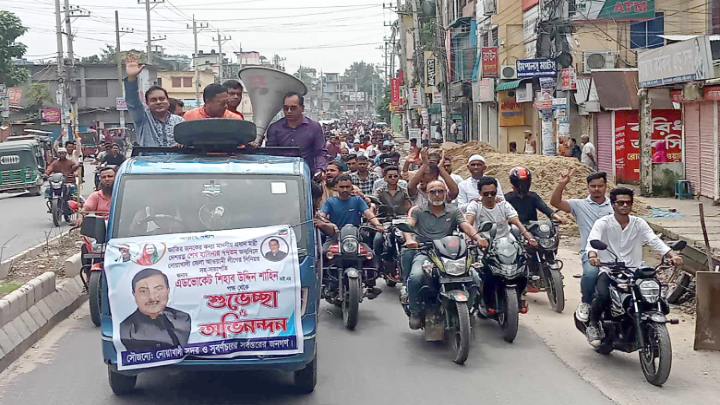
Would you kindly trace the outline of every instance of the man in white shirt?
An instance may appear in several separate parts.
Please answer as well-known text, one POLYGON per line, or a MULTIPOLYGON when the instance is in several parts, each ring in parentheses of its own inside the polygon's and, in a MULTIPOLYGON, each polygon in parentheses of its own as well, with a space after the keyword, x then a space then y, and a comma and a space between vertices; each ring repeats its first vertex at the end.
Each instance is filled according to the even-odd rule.
MULTIPOLYGON (((522 224, 516 211, 511 204, 506 201, 496 201, 498 181, 493 177, 487 176, 478 180, 478 186, 482 195, 481 202, 473 201, 468 205, 466 217, 467 221, 477 230, 483 222, 489 221, 496 224, 496 239, 510 236, 510 224, 515 225, 532 246, 536 246, 537 242, 522 224)), ((483 235, 484 238, 490 239, 489 233, 483 235)))
POLYGON ((592 169, 597 171, 596 154, 596 150, 594 145, 590 141, 588 135, 582 135, 581 140, 583 144, 581 162, 592 169))
MULTIPOLYGON (((627 188, 617 188, 610 192, 610 200, 615 214, 602 217, 596 221, 587 239, 587 249, 590 265, 600 267, 602 262, 611 262, 615 259, 610 252, 614 253, 628 268, 637 268, 641 266, 644 243, 651 246, 655 251, 663 256, 668 255, 674 266, 681 266, 683 262, 682 258, 674 252, 655 234, 646 221, 641 218, 630 215, 634 199, 634 192, 627 188), (605 243, 609 248, 604 251, 598 251, 591 246, 592 240, 599 240, 605 243)), ((610 300, 608 269, 602 266, 596 284, 596 294, 591 306, 590 317, 590 324, 587 328, 586 332, 589 343, 596 348, 601 344, 602 336, 599 327, 599 322, 602 312, 610 300)))
MULTIPOLYGON (((478 180, 484 176, 484 171, 486 167, 485 159, 480 155, 473 155, 468 160, 467 166, 471 174, 471 177, 462 181, 458 185, 459 193, 457 199, 458 207, 464 212, 465 212, 469 203, 475 200, 480 201, 480 194, 478 190, 478 180)), ((504 195, 499 182, 497 185, 497 201, 504 201, 504 195)))
POLYGON ((464 180, 460 175, 453 173, 452 164, 452 157, 450 156, 445 156, 444 166, 445 166, 446 171, 447 171, 458 186, 464 180))

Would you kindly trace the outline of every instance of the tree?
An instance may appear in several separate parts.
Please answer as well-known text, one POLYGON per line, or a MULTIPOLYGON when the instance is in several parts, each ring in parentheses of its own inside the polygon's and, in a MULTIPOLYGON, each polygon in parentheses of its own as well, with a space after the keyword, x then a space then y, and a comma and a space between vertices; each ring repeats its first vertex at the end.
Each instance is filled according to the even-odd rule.
MULTIPOLYGON (((106 43, 106 47, 102 49, 100 54, 82 58, 80 62, 84 63, 111 64, 116 63, 116 54, 115 47, 106 43)), ((120 52, 122 60, 130 53, 133 53, 139 55, 141 63, 146 60, 146 54, 144 51, 133 49, 128 50, 120 52)))
POLYGON ((344 75, 347 80, 353 80, 357 78, 358 87, 358 91, 372 94, 373 90, 372 91, 373 82, 380 87, 376 87, 376 91, 381 93, 385 91, 382 78, 381 71, 371 64, 362 61, 360 62, 354 62, 350 67, 345 70, 344 75))
POLYGON ((379 116, 380 120, 390 124, 390 111, 389 109, 391 98, 390 90, 388 89, 385 93, 383 97, 378 104, 376 108, 376 111, 379 116))
POLYGON ((33 120, 40 121, 41 114, 45 101, 50 103, 53 101, 49 86, 45 83, 41 82, 32 83, 27 92, 26 96, 30 103, 25 109, 27 113, 24 120, 33 120))
POLYGON ((26 81, 28 77, 27 69, 15 65, 12 59, 22 58, 27 49, 26 45, 15 41, 28 30, 22 24, 21 20, 13 13, 6 11, 0 11, 0 83, 3 83, 10 87, 26 81))

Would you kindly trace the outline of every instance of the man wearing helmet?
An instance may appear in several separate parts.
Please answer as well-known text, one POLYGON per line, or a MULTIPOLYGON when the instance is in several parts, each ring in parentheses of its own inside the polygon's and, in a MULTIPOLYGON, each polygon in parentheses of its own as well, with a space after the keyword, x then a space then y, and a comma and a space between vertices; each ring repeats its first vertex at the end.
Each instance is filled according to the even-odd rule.
POLYGON ((509 173, 510 181, 514 191, 505 194, 505 200, 513 206, 517 213, 521 222, 526 225, 529 221, 538 221, 537 211, 539 210, 549 218, 561 221, 561 219, 557 214, 553 214, 553 210, 547 205, 537 193, 530 191, 532 175, 530 169, 520 166, 512 168, 509 173))

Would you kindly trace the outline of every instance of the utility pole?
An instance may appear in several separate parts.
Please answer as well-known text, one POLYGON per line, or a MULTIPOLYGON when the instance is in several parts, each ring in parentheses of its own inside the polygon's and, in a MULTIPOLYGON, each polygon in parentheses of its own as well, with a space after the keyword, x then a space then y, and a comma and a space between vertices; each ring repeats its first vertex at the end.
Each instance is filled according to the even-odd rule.
POLYGON ((444 130, 443 133, 443 141, 447 141, 447 136, 450 132, 451 123, 449 117, 448 111, 450 107, 449 87, 448 66, 449 62, 446 48, 444 44, 445 32, 445 23, 442 14, 442 8, 441 1, 436 1, 436 42, 435 46, 437 56, 440 62, 441 70, 440 78, 441 82, 440 90, 442 99, 441 110, 441 118, 444 130))
POLYGON ((226 37, 221 36, 220 31, 218 28, 217 33, 217 39, 219 51, 220 57, 219 55, 220 61, 219 71, 218 78, 219 82, 222 83, 224 74, 223 73, 223 66, 224 60, 222 50, 222 44, 227 41, 231 40, 233 38, 230 36, 224 36, 226 37))
POLYGON ((208 28, 208 23, 198 23, 195 18, 194 13, 193 16, 192 27, 187 26, 193 30, 194 42, 194 50, 193 59, 195 88, 196 98, 196 102, 199 107, 200 104, 200 92, 199 73, 197 60, 198 52, 198 34, 200 30, 208 28))
POLYGON ((68 135, 68 140, 73 137, 78 128, 79 117, 78 116, 77 100, 80 95, 76 93, 76 89, 73 85, 75 72, 75 62, 73 44, 73 37, 71 23, 71 17, 75 18, 84 17, 89 17, 90 13, 77 7, 71 8, 69 4, 69 0, 64 0, 65 25, 67 40, 67 48, 68 58, 70 62, 70 68, 66 70, 66 84, 70 99, 71 125, 68 135))
POLYGON ((357 76, 354 81, 354 98, 355 102, 354 107, 355 117, 357 118, 358 116, 357 105, 358 91, 357 76))
POLYGON ((652 106, 648 89, 641 89, 639 93, 640 117, 640 132, 639 136, 640 144, 640 178, 641 192, 643 196, 650 196, 653 190, 652 157, 652 135, 654 128, 652 117, 652 106))
POLYGON ((61 141, 63 134, 68 134, 68 123, 65 119, 66 104, 65 79, 64 59, 63 50, 62 24, 60 0, 55 0, 56 24, 57 57, 57 67, 58 87, 56 100, 59 99, 58 103, 61 107, 61 141))
POLYGON ((138 0, 138 4, 145 4, 146 11, 147 33, 147 38, 146 63, 150 66, 152 63, 152 44, 153 40, 151 30, 151 11, 157 4, 164 3, 165 0, 138 0))
MULTIPOLYGON (((123 80, 122 61, 120 45, 120 33, 130 33, 135 32, 131 29, 124 28, 121 31, 119 23, 119 14, 117 10, 115 12, 116 45, 116 59, 118 78, 118 82, 120 90, 121 97, 125 98, 124 97, 124 85, 123 80)), ((124 110, 119 110, 120 123, 120 127, 124 129, 125 127, 125 115, 124 110)))

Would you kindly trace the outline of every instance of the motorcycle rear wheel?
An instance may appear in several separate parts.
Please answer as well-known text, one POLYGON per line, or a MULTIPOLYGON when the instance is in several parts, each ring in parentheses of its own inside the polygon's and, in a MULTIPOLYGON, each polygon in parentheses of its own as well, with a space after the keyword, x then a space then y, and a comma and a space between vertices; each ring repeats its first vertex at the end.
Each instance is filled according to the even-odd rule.
POLYGON ((60 225, 61 218, 62 214, 60 205, 58 199, 52 199, 51 202, 51 211, 53 223, 55 227, 59 227, 60 225))
POLYGON ((503 308, 498 317, 498 321, 502 327, 503 333, 503 339, 509 343, 513 342, 517 335, 519 318, 518 301, 517 291, 512 286, 504 289, 504 297, 503 308))
POLYGON ((656 386, 662 386, 668 378, 670 373, 672 361, 672 351, 670 337, 667 328, 665 324, 651 323, 643 324, 643 335, 645 346, 639 352, 640 363, 644 374, 648 382, 656 386))
POLYGON ((455 302, 457 312, 453 311, 451 316, 455 317, 455 324, 456 328, 452 331, 451 342, 454 357, 453 360, 456 364, 463 365, 469 356, 471 334, 470 317, 467 303, 461 302, 455 302))
POLYGON ((551 270, 544 266, 543 271, 546 278, 546 290, 548 298, 552 308, 558 313, 562 313, 565 306, 564 290, 563 281, 560 272, 551 270))
POLYGON ((356 278, 348 278, 348 290, 342 305, 343 317, 343 322, 346 328, 350 330, 354 329, 358 322, 360 293, 361 289, 360 284, 360 280, 356 278))
POLYGON ((91 319, 95 326, 100 326, 101 322, 101 272, 97 271, 94 271, 90 273, 89 289, 88 287, 89 297, 89 303, 91 319))
POLYGON ((689 291, 689 287, 691 282, 691 276, 686 273, 682 273, 677 276, 676 280, 672 280, 668 283, 669 285, 667 295, 667 299, 668 303, 673 304, 678 304, 685 293, 689 291))

